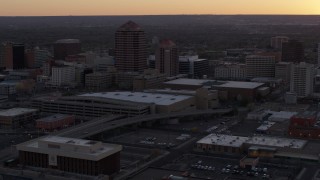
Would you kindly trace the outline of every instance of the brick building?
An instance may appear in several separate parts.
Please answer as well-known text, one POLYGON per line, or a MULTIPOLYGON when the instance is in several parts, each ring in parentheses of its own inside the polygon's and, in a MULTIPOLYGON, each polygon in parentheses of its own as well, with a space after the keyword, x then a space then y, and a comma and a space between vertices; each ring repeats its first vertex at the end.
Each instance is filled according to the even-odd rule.
POLYGON ((320 139, 320 127, 318 126, 320 123, 318 122, 317 121, 317 113, 314 111, 306 111, 304 112, 292 117, 290 120, 289 130, 288 131, 290 136, 302 138, 319 139, 320 139))
POLYGON ((74 124, 75 120, 75 116, 70 115, 56 114, 51 116, 50 116, 36 120, 36 127, 39 129, 50 131, 52 131, 56 129, 60 129, 67 126, 74 124))

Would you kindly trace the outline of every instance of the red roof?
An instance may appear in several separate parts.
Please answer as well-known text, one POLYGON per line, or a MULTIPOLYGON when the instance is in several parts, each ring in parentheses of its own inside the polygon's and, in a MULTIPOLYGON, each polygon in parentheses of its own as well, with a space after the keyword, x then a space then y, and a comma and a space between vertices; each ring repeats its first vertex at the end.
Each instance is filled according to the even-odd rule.
POLYGON ((164 39, 160 41, 160 47, 164 48, 175 47, 176 45, 172 40, 168 39, 164 39))
POLYGON ((128 22, 122 25, 118 30, 125 31, 137 31, 142 30, 140 26, 134 22, 132 21, 128 21, 128 22))

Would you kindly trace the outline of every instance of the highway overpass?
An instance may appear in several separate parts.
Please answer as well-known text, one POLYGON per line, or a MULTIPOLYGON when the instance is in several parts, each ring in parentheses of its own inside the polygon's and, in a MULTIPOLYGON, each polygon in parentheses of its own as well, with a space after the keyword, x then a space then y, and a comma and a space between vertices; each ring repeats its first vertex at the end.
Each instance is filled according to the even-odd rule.
POLYGON ((143 122, 152 122, 158 120, 164 119, 179 118, 189 116, 212 115, 222 115, 228 113, 232 111, 232 109, 228 109, 202 110, 198 110, 178 112, 167 113, 157 114, 145 115, 126 118, 122 116, 113 115, 106 118, 97 118, 97 120, 92 120, 86 123, 82 124, 54 133, 53 135, 68 137, 75 138, 85 138, 102 132, 129 125, 142 123, 143 122))

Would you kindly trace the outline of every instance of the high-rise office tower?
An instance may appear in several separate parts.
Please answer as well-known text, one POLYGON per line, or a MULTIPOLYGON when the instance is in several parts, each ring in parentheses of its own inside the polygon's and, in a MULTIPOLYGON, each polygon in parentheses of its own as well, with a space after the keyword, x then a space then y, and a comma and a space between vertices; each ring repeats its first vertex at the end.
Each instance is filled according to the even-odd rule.
POLYGON ((81 53, 81 44, 80 40, 76 39, 63 39, 56 41, 54 44, 54 59, 59 60, 65 60, 65 56, 66 57, 69 55, 73 55, 81 53))
POLYGON ((143 72, 143 70, 147 68, 147 46, 145 33, 139 25, 131 21, 129 21, 123 25, 116 31, 115 36, 115 66, 119 71, 134 72, 143 72))
POLYGON ((251 55, 250 55, 246 57, 246 62, 247 76, 248 78, 263 77, 274 77, 275 75, 275 57, 273 56, 252 55, 251 55))
POLYGON ((25 65, 24 54, 25 48, 24 44, 14 44, 12 45, 13 51, 13 59, 12 63, 13 65, 13 69, 22 69, 26 67, 25 65))
MULTIPOLYGON (((7 42, 0 44, 0 65, 1 69, 5 69, 11 65, 13 53, 12 55, 12 43, 7 42)), ((11 68, 12 70, 12 67, 11 68)))
POLYGON ((209 61, 206 59, 200 59, 198 55, 187 55, 185 56, 179 56, 179 74, 186 74, 191 78, 202 78, 209 75, 209 61))
POLYGON ((303 62, 299 63, 301 64, 292 65, 291 72, 290 91, 296 93, 298 97, 306 97, 313 94, 314 73, 314 65, 303 62))
POLYGON ((179 72, 179 61, 178 50, 176 45, 173 41, 166 39, 165 40, 161 40, 156 50, 155 61, 156 69, 158 69, 160 73, 163 73, 169 76, 174 76, 178 74, 179 72))
POLYGON ((271 40, 271 47, 275 49, 281 50, 282 48, 282 43, 290 41, 289 40, 289 38, 284 36, 275 36, 277 37, 272 37, 271 40))
POLYGON ((282 79, 284 83, 288 84, 290 83, 291 75, 291 69, 292 63, 290 62, 280 62, 275 65, 275 78, 280 79, 282 79))
POLYGON ((288 42, 284 42, 282 45, 282 61, 287 62, 299 63, 304 61, 304 48, 302 42, 295 40, 289 40, 288 42))
POLYGON ((7 42, 0 45, 0 63, 1 67, 8 69, 21 69, 25 68, 25 64, 24 49, 24 44, 20 44, 16 43, 7 42))

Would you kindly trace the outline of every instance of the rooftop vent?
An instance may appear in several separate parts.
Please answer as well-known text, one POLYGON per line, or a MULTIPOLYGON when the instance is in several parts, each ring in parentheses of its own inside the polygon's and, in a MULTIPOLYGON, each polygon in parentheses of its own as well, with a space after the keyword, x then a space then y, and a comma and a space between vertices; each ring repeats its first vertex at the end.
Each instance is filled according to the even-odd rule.
POLYGON ((160 96, 155 97, 158 98, 158 99, 162 97, 160 96))

